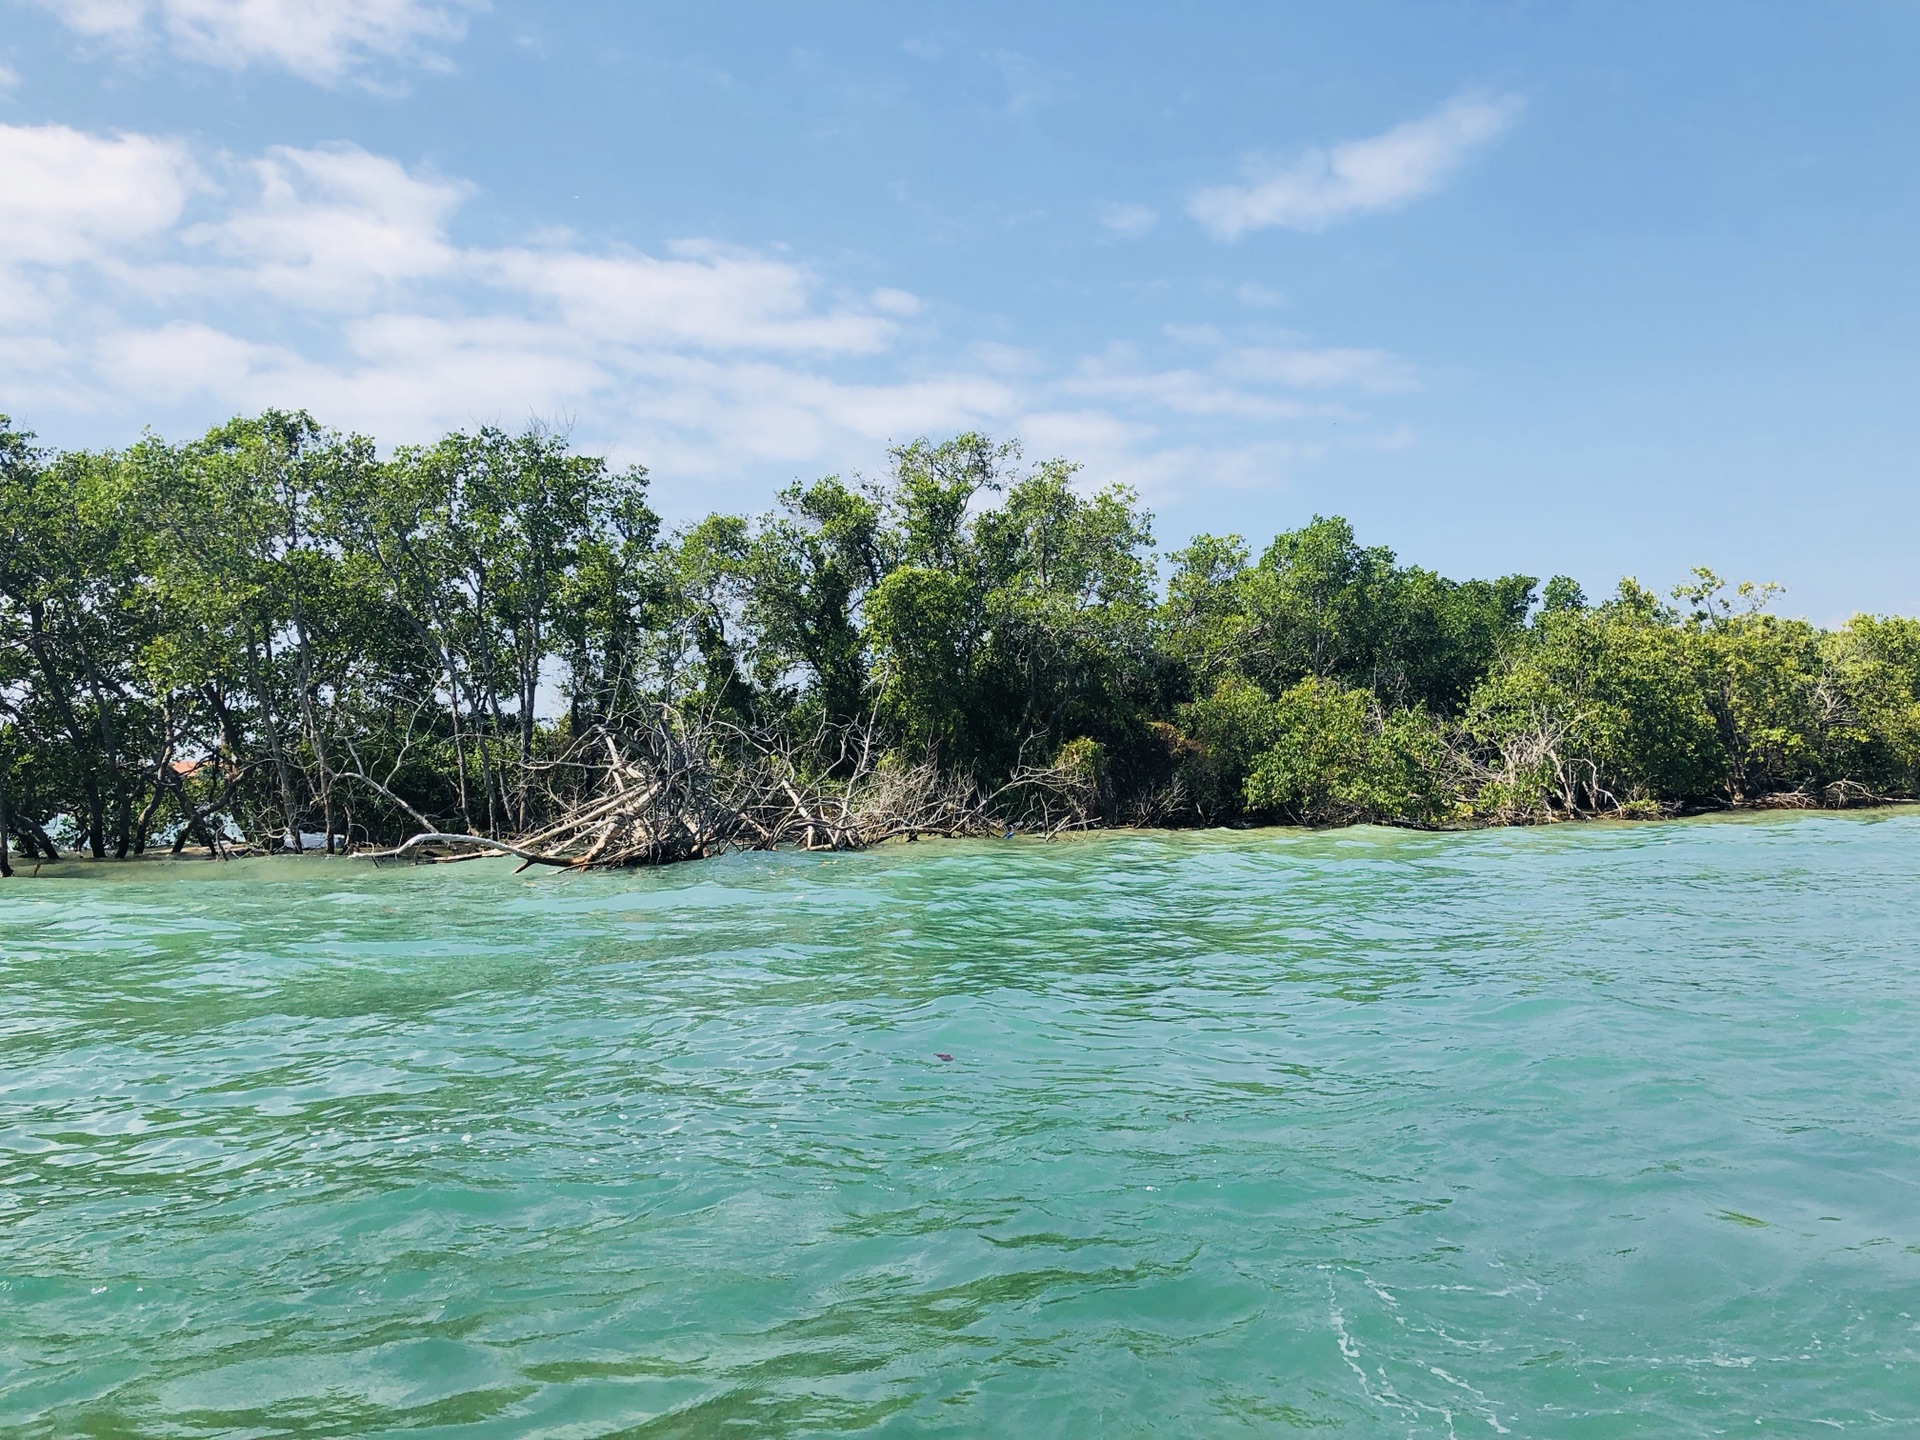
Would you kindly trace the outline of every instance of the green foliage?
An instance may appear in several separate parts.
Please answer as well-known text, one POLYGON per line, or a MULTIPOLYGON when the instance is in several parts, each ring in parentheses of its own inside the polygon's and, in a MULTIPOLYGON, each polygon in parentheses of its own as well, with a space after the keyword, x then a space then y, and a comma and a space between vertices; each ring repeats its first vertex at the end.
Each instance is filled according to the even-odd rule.
POLYGON ((1563 575, 1556 575, 1547 582, 1542 594, 1542 608, 1545 612, 1554 613, 1585 609, 1588 600, 1579 584, 1571 578, 1563 575))
POLYGON ((1726 755, 1695 672, 1689 636, 1650 594, 1625 580, 1616 599, 1592 610, 1569 605, 1541 612, 1526 643, 1474 691, 1469 707, 1468 729, 1484 743, 1510 749, 1532 737, 1552 742, 1528 774, 1513 779, 1525 788, 1519 796, 1501 793, 1500 803, 1525 806, 1555 797, 1569 810, 1609 808, 1622 801, 1653 797, 1692 799, 1714 795, 1726 771, 1726 755))
POLYGON ((1448 757, 1441 726, 1423 711, 1402 709, 1386 713, 1367 692, 1310 676, 1271 698, 1245 679, 1227 678, 1207 698, 1183 708, 1181 721, 1200 749, 1187 768, 1193 789, 1215 813, 1232 813, 1236 801, 1252 816, 1316 825, 1362 822, 1430 824, 1445 818, 1453 807, 1445 782, 1448 757))
POLYGON ((1445 781, 1447 754, 1439 728, 1423 711, 1402 709, 1383 714, 1366 694, 1311 677, 1296 684, 1277 698, 1279 739, 1258 761, 1246 784, 1247 801, 1256 811, 1275 811, 1307 823, 1332 824, 1359 822, 1431 824, 1447 816, 1452 805, 1445 781))
POLYGON ((1227 673, 1238 673, 1275 692, 1305 677, 1331 679, 1370 690, 1386 706, 1425 706, 1436 713, 1455 711, 1488 666, 1518 638, 1532 599, 1533 579, 1516 575, 1496 581, 1453 582, 1419 567, 1402 567, 1385 547, 1361 548, 1344 519, 1315 517, 1310 525, 1278 536, 1255 566, 1246 565, 1247 550, 1238 537, 1201 537, 1174 558, 1176 567, 1162 612, 1170 649, 1202 686, 1227 673))
POLYGON ((793 485, 780 496, 784 514, 765 521, 743 558, 748 624, 758 637, 760 687, 767 690, 793 682, 796 669, 823 719, 834 725, 856 720, 868 701, 869 666, 859 618, 862 602, 886 574, 888 542, 881 496, 829 477, 809 485, 793 485))
POLYGON ((1171 554, 1161 588, 1149 515, 1125 487, 1088 488, 1064 460, 1027 465, 1016 447, 973 434, 897 447, 883 476, 795 483, 764 516, 715 515, 663 536, 640 468, 617 472, 552 431, 479 429, 381 457, 368 439, 330 432, 305 413, 266 411, 178 445, 148 434, 123 451, 48 453, 0 418, 0 800, 13 847, 36 854, 70 831, 95 855, 138 853, 152 841, 213 845, 236 830, 270 845, 304 831, 359 844, 427 826, 505 834, 538 828, 569 742, 638 732, 667 704, 776 734, 795 766, 847 765, 851 732, 901 768, 930 763, 991 788, 1044 769, 1088 818, 1429 824, 1597 813, 1643 815, 1793 792, 1798 804, 1920 792, 1920 621, 1862 616, 1832 633, 1769 612, 1772 587, 1730 586, 1703 570, 1665 602, 1630 579, 1598 606, 1564 575, 1548 580, 1536 611, 1531 577, 1454 581, 1360 542, 1344 519, 1318 516, 1257 552, 1239 536, 1199 536, 1171 554))
POLYGON ((1245 785, 1260 757, 1278 741, 1279 713, 1264 690, 1241 676, 1230 675, 1219 682, 1208 696, 1181 706, 1177 716, 1184 735, 1182 779, 1201 816, 1214 822, 1237 819, 1246 803, 1245 785))
POLYGON ((947 570, 909 563, 890 572, 875 588, 867 606, 868 633, 881 667, 880 703, 909 746, 951 752, 968 750, 977 654, 984 618, 964 577, 947 570))
POLYGON ((859 518, 846 532, 857 539, 845 569, 858 576, 859 643, 867 658, 872 702, 903 744, 989 778, 1007 774, 1030 735, 1083 735, 1105 744, 1138 743, 1147 717, 1142 704, 1155 666, 1150 523, 1129 491, 1112 487, 1087 498, 1072 488, 1073 467, 1050 461, 1022 474, 1017 450, 967 435, 935 447, 920 443, 895 451, 891 481, 869 493, 870 508, 836 507, 859 518), (998 505, 979 505, 981 496, 1003 494, 998 505))
POLYGON ((1821 637, 1824 684, 1817 698, 1827 723, 1823 772, 1891 794, 1912 794, 1920 790, 1920 619, 1857 615, 1840 631, 1821 637))
POLYGON ((1164 651, 1199 687, 1234 672, 1245 647, 1249 618, 1242 593, 1251 553, 1239 535, 1221 537, 1202 534, 1171 555, 1172 570, 1160 616, 1164 651))

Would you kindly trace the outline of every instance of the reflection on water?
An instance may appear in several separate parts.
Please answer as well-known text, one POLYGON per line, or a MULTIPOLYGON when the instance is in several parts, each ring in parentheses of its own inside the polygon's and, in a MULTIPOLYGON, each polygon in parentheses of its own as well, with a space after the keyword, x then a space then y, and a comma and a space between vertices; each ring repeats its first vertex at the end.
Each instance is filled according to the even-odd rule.
POLYGON ((793 1433, 1195 1435, 1321 1427, 1350 1435, 1920 1433, 1919 815, 1889 813, 1457 834, 1259 832, 900 847, 861 857, 752 856, 654 874, 511 876, 507 862, 396 870, 325 858, 87 868, 0 884, 0 1432, 34 1435, 680 1435, 793 1433))

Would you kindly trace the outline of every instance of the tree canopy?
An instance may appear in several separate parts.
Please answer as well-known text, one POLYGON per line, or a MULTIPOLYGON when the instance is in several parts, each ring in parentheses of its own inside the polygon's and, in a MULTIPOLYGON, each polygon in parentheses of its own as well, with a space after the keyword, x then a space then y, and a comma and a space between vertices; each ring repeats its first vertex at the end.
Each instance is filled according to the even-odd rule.
POLYGON ((1920 621, 1864 615, 1831 632, 1771 612, 1772 591, 1700 571, 1664 598, 1630 580, 1596 604, 1566 577, 1451 580, 1359 540, 1345 519, 1317 516, 1258 550, 1240 535, 1199 536, 1162 558, 1138 496, 974 434, 899 446, 879 479, 832 476, 788 488, 762 516, 716 515, 669 533, 648 503, 648 474, 578 453, 563 433, 483 428, 381 455, 369 439, 330 431, 306 414, 268 411, 176 445, 149 433, 122 451, 51 452, 0 417, 0 836, 0 855, 128 857, 157 843, 364 846, 426 829, 506 838, 538 831, 583 736, 617 737, 670 709, 778 739, 783 761, 828 786, 849 765, 848 733, 897 762, 993 786, 1037 763, 1085 778, 1089 822, 1452 824, 1757 803, 1834 803, 1920 791, 1920 621))

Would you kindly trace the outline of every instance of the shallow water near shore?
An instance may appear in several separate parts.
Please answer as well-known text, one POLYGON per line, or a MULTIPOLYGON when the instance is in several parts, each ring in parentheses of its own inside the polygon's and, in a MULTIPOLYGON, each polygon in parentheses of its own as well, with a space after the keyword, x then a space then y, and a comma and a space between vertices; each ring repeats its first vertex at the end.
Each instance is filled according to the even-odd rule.
POLYGON ((1431 835, 1381 831, 1105 835, 1060 843, 918 844, 851 856, 754 855, 651 873, 512 875, 507 861, 397 869, 329 858, 62 868, 0 884, 0 1434, 44 1436, 1148 1435, 1607 1436, 1920 1432, 1920 813, 1874 812, 1431 835))

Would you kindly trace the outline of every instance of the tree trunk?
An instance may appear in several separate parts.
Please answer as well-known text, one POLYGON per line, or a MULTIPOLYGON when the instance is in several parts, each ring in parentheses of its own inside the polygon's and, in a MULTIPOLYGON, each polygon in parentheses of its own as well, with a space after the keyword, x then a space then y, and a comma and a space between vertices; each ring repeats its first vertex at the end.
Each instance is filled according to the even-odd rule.
POLYGON ((115 776, 115 858, 124 861, 130 853, 132 824, 131 803, 131 793, 124 776, 116 765, 115 776))
POLYGON ((330 855, 335 851, 335 832, 333 806, 331 800, 331 775, 313 703, 313 684, 310 645, 297 597, 292 604, 300 666, 300 694, 303 718, 309 743, 319 769, 320 797, 323 811, 325 835, 325 852, 330 855))
POLYGON ((181 853, 189 833, 207 847, 211 858, 220 859, 219 845, 206 822, 206 813, 194 805, 186 790, 184 780, 176 773, 167 771, 185 819, 182 829, 176 836, 170 853, 177 855, 181 853))
POLYGON ((4 777, 0 777, 0 878, 10 878, 13 873, 9 858, 9 851, 11 847, 9 817, 4 777))
POLYGON ((105 857, 105 811, 97 777, 89 772, 85 781, 89 812, 88 844, 92 858, 102 861, 105 857))
POLYGON ((531 680, 523 680, 520 702, 519 733, 519 772, 516 801, 517 809, 516 825, 521 834, 530 830, 528 807, 534 720, 533 710, 537 691, 538 660, 531 680))
MULTIPOLYGON (((118 742, 105 692, 91 654, 85 653, 88 686, 95 704, 95 720, 105 760, 113 779, 115 858, 124 861, 129 853, 131 820, 131 796, 118 752, 118 742)), ((95 858, 104 858, 104 849, 100 840, 95 840, 95 858)))
POLYGON ((299 820, 294 795, 290 768, 286 758, 270 693, 262 673, 258 652, 250 640, 247 649, 250 677, 260 704, 271 756, 275 766, 281 796, 286 833, 291 836, 294 851, 299 854, 301 848, 299 820))
POLYGON ((29 817, 23 815, 18 823, 26 834, 30 835, 38 845, 48 861, 58 861, 60 857, 58 849, 47 835, 43 827, 29 817))
POLYGON ((164 786, 156 779, 153 791, 134 825, 134 854, 144 855, 151 830, 165 792, 164 786))
POLYGON ((449 713, 451 721, 458 783, 458 796, 463 825, 470 833, 473 828, 467 786, 466 758, 460 718, 460 697, 454 661, 450 651, 442 651, 442 658, 449 681, 449 713))
POLYGON ((501 821, 509 815, 503 777, 497 773, 495 749, 503 738, 504 726, 497 683, 494 676, 491 656, 485 658, 483 673, 489 717, 492 724, 492 742, 483 754, 483 775, 488 788, 488 834, 497 838, 501 830, 501 821))
MULTIPOLYGON (((72 707, 71 697, 48 652, 44 605, 36 600, 28 606, 30 626, 27 643, 47 683, 48 693, 82 762, 83 786, 88 803, 89 842, 94 858, 105 859, 103 807, 98 784, 97 757, 89 756, 86 735, 72 707)), ((57 853, 50 851, 50 858, 57 858, 57 853)))

